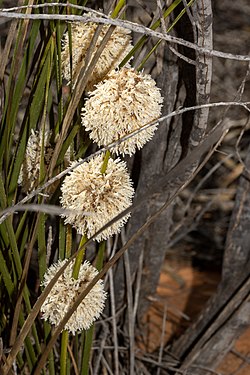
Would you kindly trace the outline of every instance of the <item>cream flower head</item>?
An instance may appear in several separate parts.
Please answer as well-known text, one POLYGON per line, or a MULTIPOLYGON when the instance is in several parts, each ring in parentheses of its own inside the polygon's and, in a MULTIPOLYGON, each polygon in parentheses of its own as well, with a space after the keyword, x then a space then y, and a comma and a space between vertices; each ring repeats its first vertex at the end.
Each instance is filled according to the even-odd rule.
MULTIPOLYGON (((97 269, 92 266, 87 260, 80 267, 79 275, 77 280, 72 277, 73 263, 68 266, 55 284, 41 307, 42 317, 45 320, 56 326, 60 323, 69 308, 78 296, 88 285, 98 273, 97 269)), ((81 330, 90 328, 94 321, 98 319, 103 310, 105 304, 106 294, 104 290, 103 281, 99 280, 83 300, 67 322, 64 329, 69 331, 74 335, 81 330)), ((58 262, 50 266, 44 276, 44 279, 41 285, 46 287, 67 260, 59 260, 58 262)))
MULTIPOLYGON (((88 91, 93 90, 95 84, 103 80, 104 78, 110 71, 118 66, 132 48, 131 41, 130 31, 120 27, 116 27, 105 47, 89 79, 86 89, 88 91)), ((76 23, 71 23, 72 43, 72 83, 75 84, 79 74, 80 69, 84 63, 88 49, 89 49, 92 38, 98 26, 98 23, 76 23)), ((64 78, 68 81, 71 81, 70 68, 70 59, 69 36, 68 31, 64 36, 63 40, 62 63, 62 70, 64 78)), ((93 52, 93 55, 102 42, 103 38, 109 27, 108 25, 104 25, 102 28, 93 52)))
POLYGON ((48 130, 44 132, 44 141, 43 138, 43 131, 34 131, 32 128, 30 136, 27 143, 25 155, 18 180, 18 184, 22 185, 22 189, 27 193, 31 192, 33 190, 38 187, 39 183, 39 177, 42 149, 43 141, 44 143, 44 159, 45 167, 48 165, 53 151, 49 143, 49 138, 50 134, 48 130))
MULTIPOLYGON (((131 180, 127 171, 126 164, 118 159, 114 160, 110 157, 105 174, 100 172, 103 162, 103 156, 99 155, 73 169, 65 178, 61 188, 62 192, 61 201, 63 208, 74 210, 81 210, 88 212, 89 216, 84 216, 78 213, 66 216, 65 224, 71 224, 76 228, 78 233, 85 235, 89 238, 93 235, 112 219, 131 205, 134 192, 131 180)), ((119 233, 121 228, 127 221, 131 214, 128 214, 110 226, 94 238, 98 241, 105 240, 114 234, 119 233)))
MULTIPOLYGON (((133 69, 123 68, 118 71, 114 71, 110 73, 105 81, 98 84, 96 89, 91 93, 82 110, 82 124, 90 132, 89 137, 100 146, 105 146, 129 134, 147 124, 157 119, 160 115, 163 100, 160 93, 160 89, 156 87, 156 84, 150 75, 137 72, 133 69)), ((111 152, 131 155, 135 153, 136 149, 141 149, 153 136, 157 128, 157 124, 146 129, 111 149, 111 152)))

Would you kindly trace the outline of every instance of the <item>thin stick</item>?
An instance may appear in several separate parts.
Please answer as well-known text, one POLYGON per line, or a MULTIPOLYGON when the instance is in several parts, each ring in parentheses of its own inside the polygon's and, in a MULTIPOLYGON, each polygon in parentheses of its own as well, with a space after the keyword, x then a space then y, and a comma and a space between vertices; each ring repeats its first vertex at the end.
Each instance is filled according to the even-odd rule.
POLYGON ((105 342, 106 342, 109 331, 106 325, 102 323, 103 325, 104 332, 103 335, 100 345, 98 348, 92 347, 92 350, 99 350, 99 353, 96 361, 95 362, 95 367, 93 371, 93 375, 98 375, 99 373, 99 368, 103 354, 104 349, 110 349, 109 347, 105 346, 105 342))
POLYGON ((74 369, 75 375, 80 375, 79 373, 77 364, 72 350, 70 345, 68 345, 67 349, 69 353, 72 364, 74 369))
POLYGON ((70 22, 91 22, 122 27, 140 34, 148 35, 160 39, 165 40, 171 43, 182 45, 200 52, 212 56, 216 56, 221 58, 242 61, 250 61, 250 56, 234 54, 230 53, 226 53, 219 51, 206 48, 200 47, 195 44, 173 36, 152 30, 142 25, 136 24, 132 22, 118 19, 114 19, 108 18, 102 14, 102 17, 89 15, 78 16, 78 15, 45 14, 28 14, 12 12, 8 12, 7 9, 1 9, 0 13, 0 17, 19 19, 42 20, 57 20, 70 22))
POLYGON ((23 211, 40 212, 52 215, 62 215, 64 216, 74 214, 74 215, 79 214, 86 216, 91 216, 94 214, 89 212, 81 210, 74 209, 65 209, 59 206, 46 204, 37 204, 33 203, 35 204, 19 204, 15 206, 8 207, 8 208, 1 211, 0 212, 0 216, 4 216, 5 214, 12 213, 16 213, 19 211, 23 211))
MULTIPOLYGON (((161 365, 162 361, 164 345, 164 340, 166 327, 167 313, 167 305, 165 302, 164 307, 164 311, 162 319, 162 329, 160 343, 159 353, 158 360, 158 366, 161 365)), ((160 375, 161 370, 159 366, 157 370, 157 375, 160 375)))
MULTIPOLYGON (((110 289, 110 301, 111 307, 112 327, 113 336, 114 350, 114 359, 115 375, 119 375, 119 350, 117 330, 116 312, 115 297, 114 287, 113 276, 113 270, 111 267, 108 273, 108 274, 110 286, 109 291, 110 289)), ((116 235, 112 250, 112 253, 110 250, 110 241, 108 241, 108 248, 107 246, 108 254, 109 258, 110 258, 115 254, 117 247, 118 240, 118 236, 116 235)))
POLYGON ((117 329, 116 314, 116 309, 115 302, 114 287, 113 276, 113 272, 112 267, 109 271, 109 279, 110 289, 109 287, 110 293, 110 303, 111 307, 112 325, 113 337, 114 349, 114 365, 115 375, 119 375, 119 357, 118 352, 119 354, 118 343, 117 329))
POLYGON ((143 264, 144 254, 144 250, 143 247, 139 257, 139 263, 136 276, 135 294, 134 299, 133 318, 135 322, 138 307, 139 303, 139 298, 141 287, 142 274, 143 264))
POLYGON ((129 339, 129 357, 130 359, 129 364, 130 368, 129 373, 130 375, 134 375, 135 365, 135 348, 134 335, 135 337, 134 328, 134 320, 133 307, 132 288, 131 273, 130 268, 130 264, 128 252, 124 252, 124 259, 125 271, 126 279, 127 301, 127 313, 128 311, 127 318, 128 327, 129 339))

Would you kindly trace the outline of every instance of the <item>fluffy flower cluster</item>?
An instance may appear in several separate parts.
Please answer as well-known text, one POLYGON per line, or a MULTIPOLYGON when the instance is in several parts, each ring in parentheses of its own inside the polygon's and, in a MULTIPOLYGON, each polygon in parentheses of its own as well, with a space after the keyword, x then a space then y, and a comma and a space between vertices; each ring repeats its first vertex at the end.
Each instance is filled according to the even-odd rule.
MULTIPOLYGON (((104 49, 91 75, 87 89, 90 93, 82 112, 82 124, 89 133, 90 138, 100 146, 106 146, 126 136, 130 137, 113 147, 111 151, 116 154, 131 155, 144 146, 153 136, 157 128, 157 123, 136 134, 142 127, 157 120, 160 116, 163 100, 155 82, 150 75, 141 73, 127 66, 116 70, 119 64, 132 48, 130 35, 128 31, 117 26, 104 49)), ((103 162, 102 156, 97 156, 87 163, 82 164, 71 171, 62 184, 61 203, 64 209, 76 210, 71 214, 65 214, 65 223, 73 225, 81 235, 85 235, 89 238, 94 236, 97 241, 104 240, 120 231, 121 227, 128 221, 129 214, 119 220, 97 235, 96 234, 102 227, 131 205, 134 192, 125 164, 118 159, 114 160, 110 157, 105 173, 100 173, 103 162), (83 210, 87 215, 78 212, 83 210)), ((85 61, 90 44, 98 25, 94 23, 71 23, 72 37, 72 79, 74 84, 85 61)), ((63 40, 62 63, 64 78, 70 81, 71 77, 70 66, 70 57, 69 36, 67 32, 63 40)), ((109 26, 103 26, 93 52, 99 47, 109 26)))
MULTIPOLYGON (((156 87, 155 81, 147 74, 138 73, 134 69, 124 68, 117 71, 112 71, 104 81, 98 84, 96 89, 90 94, 90 98, 86 102, 85 106, 82 110, 82 125, 90 132, 89 137, 100 146, 105 146, 137 130, 143 126, 157 119, 160 115, 163 100, 160 93, 160 89, 156 87)), ((152 138, 157 128, 157 124, 144 130, 118 145, 114 147, 111 151, 115 153, 127 154, 131 155, 135 153, 136 149, 142 148, 146 142, 152 138)))
MULTIPOLYGON (((116 27, 105 47, 89 79, 86 89, 88 91, 93 90, 95 84, 101 81, 112 69, 116 68, 132 48, 130 32, 124 28, 116 27)), ((98 24, 94 23, 71 23, 72 41, 72 83, 74 84, 78 78, 79 72, 85 61, 87 52, 89 48, 93 36, 97 28, 98 24)), ((67 31, 63 40, 62 63, 62 69, 64 78, 69 82, 71 78, 70 69, 70 58, 69 35, 67 31)), ((93 52, 94 54, 102 42, 103 38, 107 31, 109 26, 105 25, 102 28, 93 52)))
POLYGON ((44 143, 44 158, 45 168, 47 164, 48 165, 53 151, 49 143, 49 137, 50 133, 47 131, 44 132, 44 140, 43 137, 43 132, 31 130, 31 134, 28 140, 24 160, 21 169, 18 181, 19 184, 22 185, 22 189, 27 193, 31 192, 33 190, 38 187, 39 181, 39 175, 41 159, 42 150, 42 146, 44 143))
MULTIPOLYGON (((81 292, 82 292, 98 273, 97 269, 92 266, 87 260, 81 266, 78 279, 77 280, 72 277, 73 264, 72 263, 68 266, 55 284, 41 307, 42 314, 42 318, 56 326, 59 325, 65 314, 81 292)), ((94 321, 98 319, 104 308, 106 296, 103 285, 103 281, 100 279, 86 296, 65 325, 65 329, 71 332, 73 335, 81 330, 90 328, 94 321)), ((60 268, 64 265, 67 260, 60 261, 50 266, 45 274, 44 279, 41 285, 45 288, 53 278, 60 268)))
MULTIPOLYGON (((100 172, 103 161, 103 156, 99 155, 88 162, 82 164, 71 171, 65 178, 61 188, 62 192, 61 201, 63 208, 74 210, 78 210, 77 214, 66 215, 65 222, 74 226, 79 234, 84 234, 89 238, 92 236, 106 224, 120 213, 131 205, 134 192, 131 180, 127 171, 126 164, 118 159, 114 160, 110 157, 105 174, 100 172), (89 216, 79 215, 79 209, 87 212, 89 216)), ((131 214, 128 214, 110 226, 94 238, 98 241, 106 239, 114 234, 119 233, 121 228, 127 221, 131 214)))

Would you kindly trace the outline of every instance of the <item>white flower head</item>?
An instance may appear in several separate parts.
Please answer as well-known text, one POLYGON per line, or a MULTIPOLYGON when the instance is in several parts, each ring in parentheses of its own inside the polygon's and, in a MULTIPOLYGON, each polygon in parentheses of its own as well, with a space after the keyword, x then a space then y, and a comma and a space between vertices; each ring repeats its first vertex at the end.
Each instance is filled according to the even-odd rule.
MULTIPOLYGON (((118 66, 132 48, 131 41, 130 31, 120 27, 116 27, 106 45, 89 79, 86 89, 88 91, 93 90, 95 84, 103 80, 104 78, 110 71, 118 66)), ((71 24, 72 44, 72 83, 75 84, 81 68, 85 61, 87 52, 90 46, 91 41, 98 26, 98 24, 93 22, 87 23, 80 23, 76 22, 71 24)), ((69 82, 71 81, 70 66, 70 56, 69 35, 67 31, 64 36, 63 42, 62 59, 62 70, 64 78, 69 82)), ((104 37, 109 27, 108 25, 103 25, 96 44, 93 51, 93 55, 101 44, 104 37)))
MULTIPOLYGON (((82 292, 98 273, 97 269, 91 265, 88 261, 85 261, 80 268, 78 279, 72 278, 72 273, 74 264, 72 263, 68 266, 59 278, 48 295, 41 308, 42 316, 44 320, 48 321, 53 325, 58 326, 65 314, 81 292, 82 292)), ((84 329, 88 329, 100 316, 104 308, 106 296, 102 280, 98 280, 98 281, 82 301, 76 310, 65 325, 64 329, 69 331, 74 335, 84 329)), ((44 276, 44 281, 40 284, 45 288, 53 278, 60 268, 64 265, 67 260, 59 260, 58 262, 50 266, 44 276)))
MULTIPOLYGON (((65 178, 61 188, 62 194, 60 200, 64 209, 78 210, 78 213, 66 215, 65 224, 70 224, 77 229, 77 232, 90 238, 92 236, 106 224, 120 213, 131 205, 134 192, 131 180, 128 173, 125 162, 120 161, 120 159, 113 160, 111 157, 108 161, 107 168, 105 173, 101 173, 101 169, 103 162, 103 156, 99 155, 73 169, 65 178), (86 216, 79 214, 80 209, 88 213, 86 216)), ((119 233, 121 229, 127 221, 131 214, 127 214, 99 234, 94 239, 98 241, 105 240, 114 234, 119 233)))
MULTIPOLYGON (((43 150, 43 159, 45 171, 47 171, 53 153, 53 149, 49 141, 50 137, 50 131, 46 130, 43 135, 43 130, 35 131, 32 128, 27 144, 25 154, 18 179, 18 184, 22 186, 22 190, 27 193, 31 192, 38 187, 39 183, 39 177, 41 166, 42 148, 43 150)), ((70 160, 70 149, 69 147, 64 156, 64 163, 69 166, 70 160)), ((49 187, 48 191, 53 191, 57 184, 53 184, 49 187)))
POLYGON ((53 151, 50 145, 49 140, 50 133, 47 131, 44 132, 44 137, 42 131, 34 131, 32 128, 30 136, 27 143, 26 150, 18 181, 19 184, 22 185, 22 189, 27 193, 31 192, 33 190, 38 187, 39 183, 39 176, 41 161, 42 151, 42 147, 44 147, 44 157, 45 169, 48 165, 53 151))
MULTIPOLYGON (((91 93, 82 110, 82 123, 86 130, 90 131, 89 137, 100 146, 105 146, 129 134, 147 124, 156 120, 160 115, 163 100, 160 93, 160 89, 156 87, 156 84, 150 75, 137 72, 133 69, 123 68, 119 70, 111 72, 105 81, 98 84, 96 89, 91 93)), ((137 149, 141 149, 153 136, 157 128, 158 123, 134 135, 111 149, 112 153, 133 155, 137 149)))

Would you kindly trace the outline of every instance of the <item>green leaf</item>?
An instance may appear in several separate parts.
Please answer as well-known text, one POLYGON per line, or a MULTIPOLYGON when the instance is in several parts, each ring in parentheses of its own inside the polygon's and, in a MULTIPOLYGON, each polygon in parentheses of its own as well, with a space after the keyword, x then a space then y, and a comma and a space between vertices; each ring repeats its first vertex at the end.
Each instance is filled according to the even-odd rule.
MULTIPOLYGON (((14 75, 15 55, 14 55, 11 69, 10 74, 8 79, 8 83, 4 105, 2 123, 0 130, 0 161, 3 160, 3 155, 10 155, 10 148, 13 142, 13 134, 15 133, 14 128, 17 122, 17 115, 23 94, 27 83, 28 77, 29 72, 31 68, 32 60, 34 57, 34 53, 35 43, 39 29, 40 21, 35 21, 32 25, 30 36, 24 56, 20 66, 20 70, 16 81, 13 76, 14 75)), ((5 165, 7 170, 9 163, 8 157, 5 161, 5 165)))
MULTIPOLYGON (((134 56, 135 52, 136 52, 141 49, 146 42, 150 36, 144 35, 145 36, 141 37, 134 47, 132 49, 119 65, 121 67, 123 66, 134 56)), ((183 0, 175 0, 163 13, 163 17, 164 19, 168 17, 181 2, 183 0)), ((161 20, 160 18, 149 28, 152 30, 156 30, 161 24, 161 20)))

